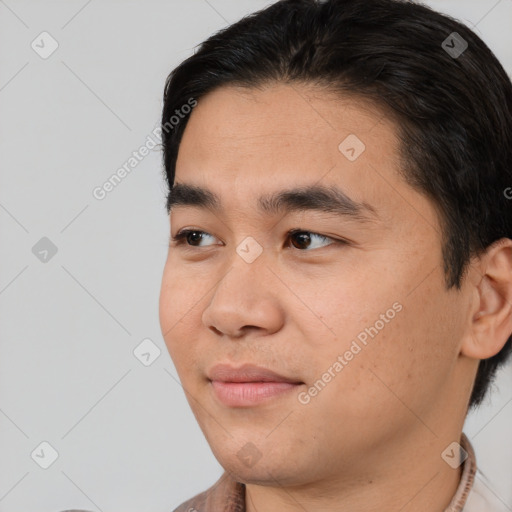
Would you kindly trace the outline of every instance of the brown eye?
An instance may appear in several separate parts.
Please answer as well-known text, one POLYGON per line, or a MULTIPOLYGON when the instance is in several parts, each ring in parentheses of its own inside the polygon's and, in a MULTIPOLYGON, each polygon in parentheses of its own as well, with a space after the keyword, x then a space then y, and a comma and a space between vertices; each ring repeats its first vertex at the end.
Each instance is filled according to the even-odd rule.
POLYGON ((317 242, 313 249, 327 246, 339 241, 320 234, 304 230, 291 230, 288 234, 291 240, 296 242, 292 242, 293 246, 298 249, 311 249, 312 241, 316 241, 320 240, 321 246, 319 247, 317 242), (322 242, 330 242, 328 243, 322 245, 322 242))
POLYGON ((204 238, 209 236, 214 237, 210 234, 200 230, 188 229, 182 229, 173 237, 171 239, 177 247, 179 245, 184 245, 194 247, 203 247, 199 244, 204 240, 204 238))
POLYGON ((291 236, 291 240, 297 242, 293 244, 294 246, 300 249, 304 249, 308 246, 311 241, 311 238, 307 232, 297 232, 299 233, 295 233, 291 236))
POLYGON ((196 242, 200 242, 202 239, 203 233, 199 231, 190 231, 184 235, 187 242, 190 245, 195 245, 196 242))

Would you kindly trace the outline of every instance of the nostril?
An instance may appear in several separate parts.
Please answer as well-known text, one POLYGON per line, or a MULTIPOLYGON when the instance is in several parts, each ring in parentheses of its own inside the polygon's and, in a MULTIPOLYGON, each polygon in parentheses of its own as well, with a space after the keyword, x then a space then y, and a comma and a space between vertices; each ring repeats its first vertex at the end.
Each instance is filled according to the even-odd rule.
POLYGON ((210 326, 210 328, 214 333, 218 335, 222 335, 222 332, 220 331, 215 327, 214 326, 210 326))

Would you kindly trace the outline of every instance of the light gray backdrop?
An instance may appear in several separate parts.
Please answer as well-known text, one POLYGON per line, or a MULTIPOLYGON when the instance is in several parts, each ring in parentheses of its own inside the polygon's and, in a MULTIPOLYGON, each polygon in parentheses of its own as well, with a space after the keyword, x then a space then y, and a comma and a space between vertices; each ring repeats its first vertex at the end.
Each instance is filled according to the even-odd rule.
MULTIPOLYGON (((154 147, 139 161, 128 160, 142 145, 153 146, 147 139, 158 123, 165 78, 172 68, 192 53, 194 47, 214 31, 272 2, 261 0, 116 1, 112 0, 0 0, 0 223, 2 236, 0 271, 0 512, 54 512, 74 507, 107 512, 171 511, 177 504, 210 486, 222 473, 190 411, 164 343, 158 321, 158 299, 161 274, 166 256, 169 226, 164 207, 165 193, 159 149, 154 147), (112 191, 97 191, 123 164, 129 171, 112 191)), ((465 430, 475 445, 479 464, 493 478, 495 492, 512 508, 512 373, 510 365, 499 374, 498 389, 482 409, 468 419, 465 430)), ((510 74, 512 70, 512 0, 428 1, 437 9, 453 14, 469 24, 493 49, 510 74)))

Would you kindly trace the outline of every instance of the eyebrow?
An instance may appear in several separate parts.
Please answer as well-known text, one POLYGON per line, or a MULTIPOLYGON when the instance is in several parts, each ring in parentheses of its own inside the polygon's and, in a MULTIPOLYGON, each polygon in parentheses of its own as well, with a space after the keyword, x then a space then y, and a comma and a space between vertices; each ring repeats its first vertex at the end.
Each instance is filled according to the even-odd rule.
MULTIPOLYGON (((374 207, 367 203, 355 201, 339 188, 334 186, 313 185, 278 191, 265 196, 260 196, 258 200, 259 210, 268 215, 275 215, 281 213, 312 211, 317 211, 334 214, 341 217, 348 218, 361 222, 381 220, 374 207)), ((208 189, 184 183, 176 183, 167 196, 167 210, 169 214, 174 207, 185 206, 206 209, 215 212, 222 212, 222 207, 220 197, 208 189)))

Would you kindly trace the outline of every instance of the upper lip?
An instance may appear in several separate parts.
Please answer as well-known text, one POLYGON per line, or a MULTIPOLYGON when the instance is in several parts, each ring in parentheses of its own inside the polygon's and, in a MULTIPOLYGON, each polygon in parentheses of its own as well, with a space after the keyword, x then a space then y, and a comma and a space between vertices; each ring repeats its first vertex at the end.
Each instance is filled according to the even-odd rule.
POLYGON ((250 364, 245 364, 237 368, 234 367, 228 364, 218 364, 213 366, 208 374, 208 378, 212 381, 231 382, 284 382, 297 384, 302 383, 296 379, 290 378, 279 374, 266 368, 250 364))

